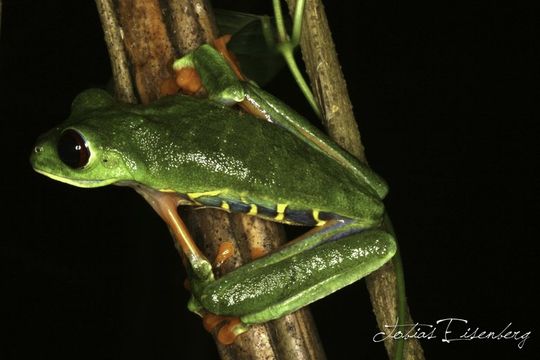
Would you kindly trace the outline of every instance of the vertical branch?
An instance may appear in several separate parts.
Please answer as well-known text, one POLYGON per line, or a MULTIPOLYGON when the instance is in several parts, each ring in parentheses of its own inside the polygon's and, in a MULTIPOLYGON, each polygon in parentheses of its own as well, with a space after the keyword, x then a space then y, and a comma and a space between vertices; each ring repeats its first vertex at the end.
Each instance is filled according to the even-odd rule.
POLYGON ((135 103, 136 99, 128 64, 127 55, 124 46, 123 39, 123 33, 118 23, 115 10, 112 1, 105 1, 96 1, 96 3, 101 20, 105 39, 108 49, 113 76, 116 96, 118 100, 129 103, 135 103))
MULTIPOLYGON (((311 80, 312 90, 316 97, 323 116, 323 123, 329 135, 341 146, 363 162, 365 162, 364 148, 361 142, 359 130, 352 109, 352 105, 348 95, 346 83, 339 63, 322 3, 320 0, 306 0, 300 42, 303 58, 308 76, 311 80)), ((295 10, 296 0, 288 0, 290 13, 295 10)))
MULTIPOLYGON (((111 60, 117 97, 123 101, 148 103, 160 97, 160 87, 165 79, 171 78, 171 64, 173 60, 206 42, 211 42, 217 33, 210 7, 205 0, 153 0, 143 1, 121 0, 96 0, 111 60)), ((265 324, 254 326, 247 332, 239 336, 233 345, 223 346, 216 342, 221 359, 325 359, 311 315, 307 309, 302 309, 294 313, 265 324)), ((253 217, 241 215, 231 215, 223 211, 206 209, 195 211, 187 211, 190 228, 195 237, 202 240, 202 250, 209 259, 214 259, 221 242, 232 242, 236 247, 235 255, 221 266, 221 275, 251 260, 252 254, 259 250, 270 251, 284 242, 282 227, 253 217)))
MULTIPOLYGON (((355 120, 344 77, 339 64, 327 20, 321 0, 307 0, 305 8, 301 39, 300 43, 307 72, 312 84, 313 91, 322 110, 324 124, 330 136, 341 146, 363 162, 367 162, 365 156, 356 120, 355 120)), ((387 264, 367 277, 367 284, 374 312, 380 329, 388 334, 390 330, 384 326, 396 324, 397 320, 398 295, 396 284, 396 272, 393 261, 387 264)), ((404 359, 424 359, 423 352, 418 340, 412 339, 406 342, 404 359)), ((393 354, 395 342, 388 336, 384 343, 390 358, 393 354)), ((294 11, 296 0, 288 0, 290 13, 294 11)), ((391 231, 391 224, 387 220, 383 226, 391 231)), ((407 308, 406 324, 412 322, 407 308)))

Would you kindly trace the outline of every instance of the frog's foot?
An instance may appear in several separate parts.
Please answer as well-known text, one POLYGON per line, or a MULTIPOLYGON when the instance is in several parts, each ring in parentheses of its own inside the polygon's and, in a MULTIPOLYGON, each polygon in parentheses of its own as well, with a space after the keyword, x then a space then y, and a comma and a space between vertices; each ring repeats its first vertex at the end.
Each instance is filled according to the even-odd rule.
MULTIPOLYGON (((241 72, 238 61, 237 62, 236 58, 233 53, 228 50, 227 45, 231 38, 231 35, 225 35, 214 40, 214 48, 218 51, 228 64, 235 74, 237 78, 241 81, 248 81, 247 77, 241 72)), ((242 101, 238 102, 239 107, 245 112, 254 116, 260 119, 266 120, 267 118, 264 112, 262 111, 254 104, 248 98, 244 98, 242 101)))
POLYGON ((235 74, 238 79, 243 81, 247 81, 247 79, 241 71, 237 60, 233 53, 228 50, 227 45, 231 38, 231 34, 226 34, 214 40, 213 46, 221 55, 229 65, 235 74))
POLYGON ((247 325, 243 324, 239 318, 231 318, 227 320, 226 324, 222 326, 218 332, 217 337, 219 342, 225 345, 231 344, 235 341, 236 337, 247 331, 249 328, 247 325))
POLYGON ((188 95, 198 95, 204 92, 203 85, 200 77, 195 68, 189 67, 179 69, 176 73, 176 83, 182 92, 188 95))
POLYGON ((244 92, 243 85, 222 55, 214 48, 210 45, 206 44, 201 46, 192 52, 175 61, 173 65, 173 69, 177 74, 182 72, 184 68, 193 68, 200 77, 202 84, 208 95, 208 98, 225 105, 234 105, 244 99, 244 92))
POLYGON ((206 93, 209 99, 225 105, 234 105, 238 104, 244 111, 260 119, 268 120, 268 116, 250 98, 246 96, 244 87, 249 80, 243 75, 233 54, 227 49, 226 45, 230 38, 229 34, 215 40, 214 47, 207 44, 203 45, 192 52, 175 61, 172 67, 176 73, 176 85, 185 93, 189 95, 195 94, 200 95, 206 93))
POLYGON ((180 89, 176 82, 174 78, 170 77, 172 78, 167 78, 163 80, 160 86, 160 95, 163 96, 173 95, 178 93, 180 89))
POLYGON ((214 263, 214 267, 219 268, 226 261, 234 255, 234 247, 233 243, 229 241, 222 242, 219 246, 216 257, 214 263))
POLYGON ((172 78, 168 78, 163 81, 160 86, 160 94, 164 96, 177 94, 179 92, 192 96, 202 97, 206 95, 206 93, 199 75, 194 67, 184 67, 175 70, 175 73, 172 78))
POLYGON ((252 260, 255 260, 264 256, 268 254, 268 250, 261 246, 254 246, 250 248, 250 255, 252 260))
POLYGON ((211 313, 206 313, 203 317, 203 324, 205 328, 208 332, 212 332, 215 328, 220 327, 217 333, 217 338, 220 343, 224 345, 229 345, 235 342, 236 337, 245 332, 250 328, 247 325, 241 322, 240 318, 236 317, 221 316, 211 313))

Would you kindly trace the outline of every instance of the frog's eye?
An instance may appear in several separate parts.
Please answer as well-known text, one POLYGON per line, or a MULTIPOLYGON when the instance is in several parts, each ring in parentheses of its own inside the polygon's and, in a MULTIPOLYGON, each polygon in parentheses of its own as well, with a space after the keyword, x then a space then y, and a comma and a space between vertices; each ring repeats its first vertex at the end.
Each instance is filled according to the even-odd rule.
POLYGON ((82 135, 79 132, 72 129, 66 129, 61 135, 57 144, 57 153, 61 160, 68 166, 74 169, 80 169, 87 165, 90 158, 90 152, 86 142, 82 135))

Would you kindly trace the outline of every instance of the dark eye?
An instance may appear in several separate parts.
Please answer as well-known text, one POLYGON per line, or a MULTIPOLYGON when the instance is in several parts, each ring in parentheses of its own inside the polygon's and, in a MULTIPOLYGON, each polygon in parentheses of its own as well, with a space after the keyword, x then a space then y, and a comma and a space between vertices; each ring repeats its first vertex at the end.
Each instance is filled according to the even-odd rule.
POLYGON ((57 151, 60 158, 65 164, 74 169, 80 169, 87 165, 90 157, 90 153, 85 140, 80 133, 69 128, 62 133, 57 144, 57 151))

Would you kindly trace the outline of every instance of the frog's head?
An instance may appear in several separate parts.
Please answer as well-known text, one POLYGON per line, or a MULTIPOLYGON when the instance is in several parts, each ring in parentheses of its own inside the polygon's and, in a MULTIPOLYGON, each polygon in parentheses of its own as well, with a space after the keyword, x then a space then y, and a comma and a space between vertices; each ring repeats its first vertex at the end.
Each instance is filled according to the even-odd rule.
POLYGON ((110 113, 114 108, 115 104, 111 96, 103 90, 93 89, 84 92, 75 99, 73 103, 71 116, 66 122, 44 134, 39 138, 33 150, 30 160, 33 167, 36 171, 58 181, 81 187, 99 187, 120 181, 132 179, 131 171, 128 165, 129 161, 118 149, 116 145, 119 141, 114 135, 114 131, 104 120, 101 127, 96 125, 94 120, 104 114, 110 113))

